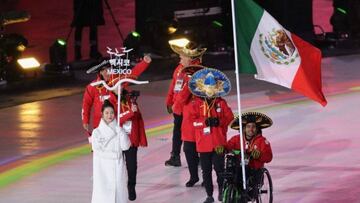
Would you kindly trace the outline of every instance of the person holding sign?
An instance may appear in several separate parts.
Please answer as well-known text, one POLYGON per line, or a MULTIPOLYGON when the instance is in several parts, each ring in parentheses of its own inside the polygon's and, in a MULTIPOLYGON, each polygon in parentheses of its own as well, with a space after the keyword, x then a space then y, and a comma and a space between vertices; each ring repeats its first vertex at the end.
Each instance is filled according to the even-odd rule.
MULTIPOLYGON (((124 152, 126 160, 126 165, 128 172, 128 193, 129 200, 135 200, 136 196, 135 185, 136 185, 137 165, 137 150, 139 146, 147 147, 147 143, 144 126, 144 123, 136 101, 138 94, 129 90, 127 82, 121 86, 124 88, 120 107, 120 111, 116 108, 114 111, 120 113, 120 125, 125 131, 129 137, 131 142, 130 148, 124 152)), ((93 116, 93 129, 98 126, 101 116, 101 107, 105 99, 109 99, 109 101, 117 108, 117 92, 108 91, 104 86, 92 86, 89 84, 86 89, 83 100, 83 108, 82 113, 83 117, 83 126, 86 131, 89 132, 89 124, 91 108, 94 105, 93 116)), ((96 80, 91 83, 103 80, 110 86, 115 85, 118 80, 124 78, 131 78, 133 79, 137 77, 146 70, 151 62, 151 57, 146 55, 141 62, 136 65, 131 71, 132 71, 131 75, 120 74, 111 74, 111 68, 108 61, 97 67, 89 69, 88 73, 98 71, 98 76, 96 80)), ((89 142, 91 142, 91 137, 89 137, 89 142)))

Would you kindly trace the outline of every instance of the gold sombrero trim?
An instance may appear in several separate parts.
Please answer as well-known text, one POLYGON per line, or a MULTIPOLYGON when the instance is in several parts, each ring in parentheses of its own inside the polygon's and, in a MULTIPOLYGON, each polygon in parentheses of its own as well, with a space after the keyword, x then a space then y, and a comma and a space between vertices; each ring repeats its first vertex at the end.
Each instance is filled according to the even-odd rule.
MULTIPOLYGON (((242 114, 242 117, 249 116, 260 116, 261 119, 266 119, 271 123, 264 123, 260 125, 261 127, 266 128, 272 126, 273 122, 271 118, 264 114, 259 112, 247 112, 242 114)), ((236 115, 232 122, 229 125, 232 129, 237 130, 239 129, 240 125, 236 126, 232 126, 233 124, 239 120, 239 115, 236 115)), ((259 118, 256 118, 256 122, 261 122, 263 121, 258 121, 259 118)), ((245 120, 244 122, 242 118, 242 124, 245 124, 246 122, 245 120)))
MULTIPOLYGON (((265 119, 269 120, 270 124, 270 127, 273 123, 273 122, 271 118, 264 114, 259 112, 247 112, 245 113, 244 113, 240 116, 242 117, 249 116, 247 115, 254 116, 260 116, 261 119, 265 118, 265 119)), ((257 120, 256 120, 256 122, 262 122, 257 120)), ((244 123, 243 120, 242 123, 244 123)), ((260 118, 255 118, 258 119, 260 118)))
POLYGON ((180 55, 181 54, 192 58, 201 56, 206 52, 207 48, 201 48, 189 49, 185 47, 181 47, 174 45, 170 45, 170 48, 176 53, 180 55))

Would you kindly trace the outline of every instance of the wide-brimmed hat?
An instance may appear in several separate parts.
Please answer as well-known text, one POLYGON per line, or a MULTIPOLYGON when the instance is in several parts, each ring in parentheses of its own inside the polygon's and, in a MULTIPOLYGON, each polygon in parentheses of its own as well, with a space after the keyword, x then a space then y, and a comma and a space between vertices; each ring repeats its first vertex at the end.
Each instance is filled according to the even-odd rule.
MULTIPOLYGON (((250 123, 254 123, 256 124, 258 128, 262 129, 270 127, 273 123, 272 119, 266 115, 262 113, 258 112, 245 112, 247 113, 243 113, 241 117, 242 121, 242 124, 243 128, 246 124, 250 123)), ((232 129, 239 130, 239 117, 238 114, 230 124, 230 126, 232 129)))
POLYGON ((193 58, 198 58, 200 57, 206 52, 207 48, 195 47, 194 48, 192 47, 194 43, 193 42, 189 42, 187 45, 183 46, 183 47, 172 44, 169 41, 170 47, 176 54, 183 55, 195 59, 193 58))
POLYGON ((110 61, 105 59, 106 60, 104 60, 100 63, 94 66, 93 66, 86 71, 87 74, 97 73, 98 72, 105 68, 112 66, 110 65, 110 61))
POLYGON ((231 85, 230 81, 226 75, 222 72, 216 69, 206 67, 194 73, 191 78, 188 85, 189 89, 192 93, 194 95, 199 97, 210 98, 221 97, 225 96, 229 93, 231 89, 231 85))

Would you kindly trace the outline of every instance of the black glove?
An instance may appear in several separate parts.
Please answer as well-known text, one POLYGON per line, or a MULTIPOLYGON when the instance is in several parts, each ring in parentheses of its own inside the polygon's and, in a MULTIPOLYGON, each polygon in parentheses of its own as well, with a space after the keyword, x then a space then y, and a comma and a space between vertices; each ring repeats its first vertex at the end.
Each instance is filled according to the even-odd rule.
POLYGON ((167 111, 170 115, 171 114, 173 113, 172 108, 172 106, 167 106, 167 111))
POLYGON ((207 126, 214 127, 218 127, 219 125, 219 119, 216 117, 210 117, 205 120, 205 125, 207 126))

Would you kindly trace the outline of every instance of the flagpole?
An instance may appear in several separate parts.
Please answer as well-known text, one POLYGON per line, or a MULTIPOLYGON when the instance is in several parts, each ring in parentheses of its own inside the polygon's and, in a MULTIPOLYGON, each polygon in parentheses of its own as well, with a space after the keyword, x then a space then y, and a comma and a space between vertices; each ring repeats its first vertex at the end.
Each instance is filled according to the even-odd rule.
MULTIPOLYGON (((121 106, 121 82, 120 85, 118 87, 118 99, 117 110, 118 108, 117 117, 117 121, 120 127, 121 127, 120 122, 121 106)), ((118 75, 118 81, 120 81, 120 72, 118 75)))
POLYGON ((235 23, 236 25, 235 16, 235 8, 234 1, 236 0, 231 0, 232 14, 233 35, 234 46, 235 66, 236 81, 237 89, 237 102, 239 118, 239 126, 240 140, 241 160, 242 173, 243 185, 243 189, 246 190, 246 179, 245 168, 244 151, 243 132, 242 128, 241 111, 240 89, 240 85, 238 61, 237 43, 236 36, 237 36, 236 32, 236 28, 235 23))
POLYGON ((121 107, 121 82, 118 88, 118 102, 117 109, 118 107, 117 116, 117 121, 119 124, 120 126, 120 121, 121 107))

